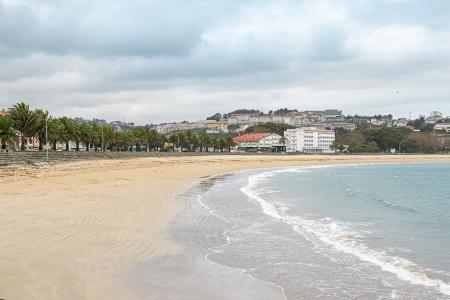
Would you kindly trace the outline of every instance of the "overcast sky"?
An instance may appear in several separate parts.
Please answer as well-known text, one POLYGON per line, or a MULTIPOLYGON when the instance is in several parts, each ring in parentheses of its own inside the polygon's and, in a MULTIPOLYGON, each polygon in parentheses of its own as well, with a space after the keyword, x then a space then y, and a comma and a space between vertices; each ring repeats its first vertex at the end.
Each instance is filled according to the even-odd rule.
POLYGON ((20 100, 30 103, 32 107, 47 108, 53 115, 133 121, 144 124, 166 121, 201 119, 216 112, 227 112, 241 108, 254 108, 266 111, 283 107, 305 110, 337 108, 348 114, 392 113, 396 116, 407 116, 410 109, 413 115, 438 110, 450 116, 450 1, 446 0, 284 0, 278 1, 210 0, 0 0, 0 107, 8 107, 20 100))

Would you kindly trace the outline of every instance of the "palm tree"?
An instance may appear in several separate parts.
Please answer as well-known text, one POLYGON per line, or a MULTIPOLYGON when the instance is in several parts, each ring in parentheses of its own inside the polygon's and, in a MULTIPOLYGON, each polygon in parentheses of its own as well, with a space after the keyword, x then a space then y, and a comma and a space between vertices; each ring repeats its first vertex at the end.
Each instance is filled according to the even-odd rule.
POLYGON ((77 129, 76 123, 71 119, 67 117, 63 117, 59 119, 64 129, 64 133, 62 137, 62 142, 64 142, 66 146, 64 150, 68 151, 70 150, 69 145, 70 141, 75 141, 79 140, 79 133, 77 129))
POLYGON ((167 141, 167 138, 162 134, 157 133, 157 147, 159 151, 165 150, 164 149, 164 147, 167 141))
POLYGON ((48 141, 52 144, 52 148, 55 152, 57 149, 57 144, 58 142, 62 142, 65 138, 65 131, 60 119, 50 119, 47 126, 48 128, 48 141))
POLYGON ((4 117, 0 117, 0 135, 1 149, 6 149, 6 146, 7 142, 12 141, 14 140, 16 136, 13 127, 13 120, 8 116, 2 116, 4 117))
POLYGON ((94 121, 92 122, 90 122, 89 125, 91 127, 90 131, 91 131, 92 142, 94 146, 96 153, 98 150, 98 146, 101 145, 103 139, 102 136, 102 126, 96 122, 94 121))
POLYGON ((147 129, 146 134, 146 141, 148 146, 148 150, 150 151, 154 151, 155 149, 163 147, 165 142, 165 137, 160 135, 156 130, 146 126, 147 129))
POLYGON ((103 152, 104 150, 105 152, 108 147, 111 150, 112 145, 116 130, 115 129, 113 126, 107 125, 108 126, 103 126, 102 139, 103 137, 102 147, 103 152))
POLYGON ((230 136, 226 136, 224 139, 224 145, 228 150, 228 152, 231 152, 231 147, 235 145, 235 143, 232 137, 230 136))
MULTIPOLYGON (((42 151, 44 142, 46 139, 46 128, 47 126, 48 128, 48 124, 50 117, 48 111, 38 109, 34 111, 38 116, 38 118, 36 126, 36 132, 35 134, 39 141, 39 151, 42 151)), ((48 131, 48 129, 47 127, 47 131, 48 131)))
POLYGON ((211 137, 208 135, 204 134, 202 137, 202 145, 205 149, 206 152, 209 152, 209 147, 211 146, 212 142, 211 137))
POLYGON ((131 132, 134 140, 134 144, 136 145, 136 151, 139 152, 142 150, 141 147, 147 144, 147 135, 148 131, 146 127, 144 126, 136 126, 138 127, 134 127, 131 132))
POLYGON ((210 146, 214 147, 213 148, 213 152, 216 152, 216 150, 219 146, 218 138, 214 136, 213 135, 210 139, 210 146))
POLYGON ((191 150, 193 152, 195 152, 197 149, 200 143, 200 140, 198 136, 196 135, 192 135, 190 139, 190 143, 192 147, 191 150))
POLYGON ((93 138, 92 127, 85 123, 80 123, 82 124, 78 124, 79 138, 80 142, 82 142, 85 146, 85 151, 90 151, 90 146, 93 141, 93 138))
POLYGON ((109 140, 110 150, 113 151, 122 151, 125 149, 127 149, 127 137, 125 133, 120 131, 113 131, 111 138, 110 142, 109 140))
POLYGON ((21 102, 16 104, 11 108, 10 108, 8 113, 13 121, 14 127, 16 129, 20 132, 21 144, 21 150, 26 150, 26 144, 27 138, 34 136, 36 131, 39 118, 38 114, 34 111, 30 110, 29 105, 24 103, 25 102, 21 102))
POLYGON ((179 145, 179 140, 177 135, 175 134, 171 134, 173 135, 170 135, 168 139, 169 141, 172 145, 172 151, 175 151, 175 147, 179 148, 177 147, 179 147, 178 143, 179 145))

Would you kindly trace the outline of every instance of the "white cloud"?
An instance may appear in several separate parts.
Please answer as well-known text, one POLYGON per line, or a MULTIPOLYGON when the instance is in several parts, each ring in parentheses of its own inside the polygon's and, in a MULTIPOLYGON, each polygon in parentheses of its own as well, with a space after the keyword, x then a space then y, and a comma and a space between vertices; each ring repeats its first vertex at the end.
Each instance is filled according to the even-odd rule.
POLYGON ((0 0, 0 106, 9 106, 19 99, 40 107, 48 107, 54 114, 89 117, 96 116, 109 119, 127 119, 143 123, 168 120, 196 119, 218 111, 225 112, 240 108, 254 107, 267 110, 282 107, 308 109, 339 108, 348 113, 390 112, 403 115, 405 110, 441 110, 450 115, 450 23, 444 11, 448 5, 418 1, 312 0, 211 1, 201 0, 183 2, 172 0, 133 1, 41 0, 32 1, 0 0))
POLYGON ((369 60, 383 62, 390 62, 394 63, 400 61, 411 59, 415 59, 427 54, 429 42, 427 38, 429 34, 425 28, 419 25, 407 26, 392 25, 379 28, 376 28, 364 36, 361 41, 361 58, 369 60))

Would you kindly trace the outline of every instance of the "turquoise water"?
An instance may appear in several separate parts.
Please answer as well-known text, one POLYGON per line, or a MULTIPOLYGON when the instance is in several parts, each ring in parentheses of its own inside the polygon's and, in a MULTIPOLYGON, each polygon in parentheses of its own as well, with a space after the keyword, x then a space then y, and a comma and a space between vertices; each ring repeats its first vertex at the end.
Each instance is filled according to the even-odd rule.
MULTIPOLYGON (((224 265, 241 269, 254 277, 268 281, 282 288, 288 299, 322 298, 343 299, 450 299, 450 164, 385 164, 381 165, 348 165, 344 166, 304 167, 243 172, 215 180, 214 186, 197 195, 201 207, 223 224, 220 234, 226 237, 224 243, 209 248, 208 260, 224 265)), ((211 228, 210 224, 196 224, 195 229, 202 232, 202 225, 211 228)))

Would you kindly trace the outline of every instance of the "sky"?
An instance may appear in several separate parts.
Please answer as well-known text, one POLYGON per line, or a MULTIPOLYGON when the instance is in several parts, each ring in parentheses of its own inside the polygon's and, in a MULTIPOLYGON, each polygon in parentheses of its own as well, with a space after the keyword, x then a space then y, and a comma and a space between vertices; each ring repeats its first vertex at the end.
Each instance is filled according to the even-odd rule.
POLYGON ((300 110, 341 109, 346 114, 393 114, 398 117, 408 116, 409 111, 415 116, 437 110, 450 116, 450 1, 446 0, 256 0, 47 0, 0 0, 0 107, 7 108, 19 101, 28 102, 32 108, 46 108, 52 115, 130 121, 140 124, 202 119, 217 112, 224 113, 243 108, 267 111, 279 108, 296 108, 300 110))

